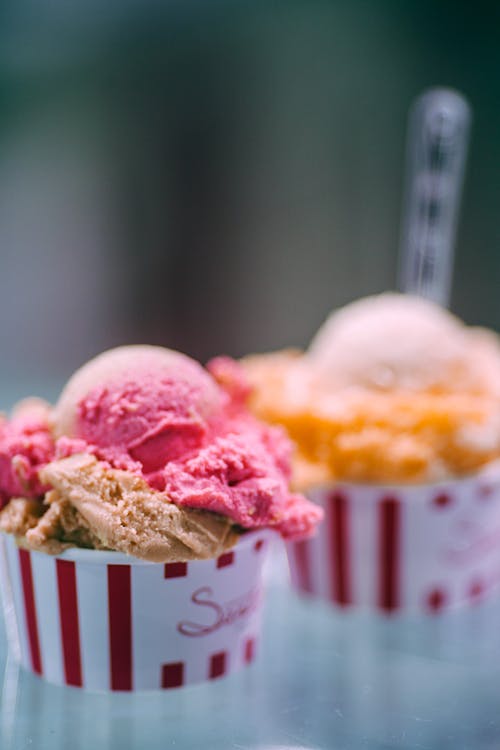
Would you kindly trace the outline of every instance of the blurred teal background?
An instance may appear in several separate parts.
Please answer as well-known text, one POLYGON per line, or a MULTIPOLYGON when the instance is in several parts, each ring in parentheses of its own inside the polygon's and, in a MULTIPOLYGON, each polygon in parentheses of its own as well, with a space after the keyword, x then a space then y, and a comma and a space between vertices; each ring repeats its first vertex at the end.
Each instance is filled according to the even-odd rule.
POLYGON ((360 295, 381 291, 395 285, 407 114, 412 100, 430 85, 454 86, 465 94, 473 107, 474 122, 458 240, 452 308, 469 322, 500 327, 500 17, 498 4, 373 1, 238 2, 133 0, 4 0, 0 7, 0 345, 2 356, 0 381, 10 383, 13 396, 39 382, 39 392, 50 396, 78 364, 102 349, 124 342, 151 342, 179 348, 203 360, 222 351, 233 355, 306 343, 331 308, 360 295))

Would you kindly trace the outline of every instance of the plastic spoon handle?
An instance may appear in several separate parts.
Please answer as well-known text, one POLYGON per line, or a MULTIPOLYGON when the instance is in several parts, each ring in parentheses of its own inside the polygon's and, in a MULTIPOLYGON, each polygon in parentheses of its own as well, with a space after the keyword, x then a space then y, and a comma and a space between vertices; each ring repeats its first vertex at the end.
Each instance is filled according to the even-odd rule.
POLYGON ((427 297, 446 307, 449 302, 453 265, 454 245, 465 166, 471 118, 470 107, 461 95, 449 89, 431 89, 418 98, 410 112, 407 147, 407 177, 400 249, 399 287, 401 291, 427 297))

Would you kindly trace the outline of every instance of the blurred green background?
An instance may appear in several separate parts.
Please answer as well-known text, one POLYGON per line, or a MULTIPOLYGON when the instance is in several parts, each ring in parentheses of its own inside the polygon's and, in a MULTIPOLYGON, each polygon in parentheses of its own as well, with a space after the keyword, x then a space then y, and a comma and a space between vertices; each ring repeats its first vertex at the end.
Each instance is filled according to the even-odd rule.
POLYGON ((407 115, 412 100, 428 86, 441 85, 459 88, 473 105, 474 121, 458 240, 452 308, 469 322, 500 327, 500 8, 496 3, 354 1, 336 2, 190 2, 66 0, 11 0, 0 5, 0 340, 3 381, 14 382, 21 395, 24 384, 40 382, 40 392, 60 385, 78 364, 104 348, 128 341, 158 343, 181 349, 201 359, 223 352, 233 355, 306 343, 330 309, 359 296, 395 286, 407 115))

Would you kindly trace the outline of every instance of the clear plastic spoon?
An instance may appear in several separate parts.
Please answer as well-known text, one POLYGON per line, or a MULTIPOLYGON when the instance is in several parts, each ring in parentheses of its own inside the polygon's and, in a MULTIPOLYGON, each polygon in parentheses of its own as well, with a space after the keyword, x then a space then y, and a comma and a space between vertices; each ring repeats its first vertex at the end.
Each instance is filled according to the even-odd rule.
POLYGON ((470 107, 462 95, 452 90, 439 88, 427 91, 417 99, 410 112, 407 147, 405 195, 400 250, 399 287, 402 292, 415 294, 429 298, 447 308, 449 302, 453 267, 454 246, 465 167, 471 119, 470 107))

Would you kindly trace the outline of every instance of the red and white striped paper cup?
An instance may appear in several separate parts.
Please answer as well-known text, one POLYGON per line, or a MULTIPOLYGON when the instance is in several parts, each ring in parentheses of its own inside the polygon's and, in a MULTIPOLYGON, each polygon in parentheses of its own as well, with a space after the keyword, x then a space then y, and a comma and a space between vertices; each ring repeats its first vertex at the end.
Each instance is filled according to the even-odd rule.
POLYGON ((236 671, 254 660, 259 638, 263 600, 262 571, 272 532, 264 530, 243 535, 235 548, 216 559, 170 564, 149 563, 120 553, 71 548, 57 557, 20 548, 12 536, 0 534, 0 567, 5 619, 11 651, 22 665, 52 683, 103 691, 126 691, 174 688, 215 679, 236 671))
POLYGON ((361 485, 340 483, 310 491, 309 498, 325 509, 325 519, 316 536, 309 540, 288 545, 292 584, 299 592, 326 599, 338 607, 358 606, 386 613, 435 613, 477 601, 493 591, 500 581, 500 464, 494 462, 474 476, 439 483, 408 486, 361 485))

